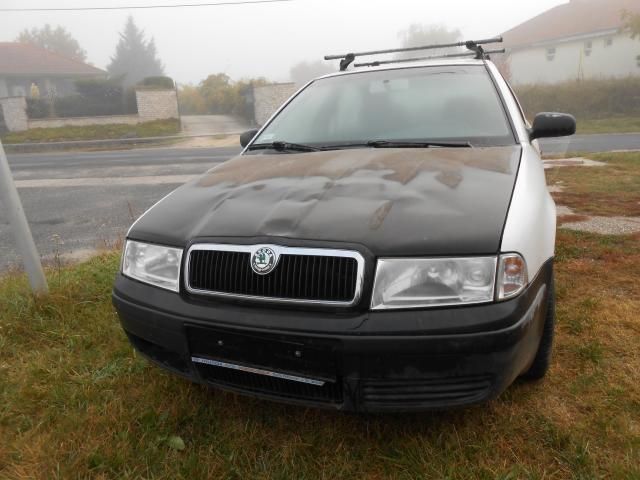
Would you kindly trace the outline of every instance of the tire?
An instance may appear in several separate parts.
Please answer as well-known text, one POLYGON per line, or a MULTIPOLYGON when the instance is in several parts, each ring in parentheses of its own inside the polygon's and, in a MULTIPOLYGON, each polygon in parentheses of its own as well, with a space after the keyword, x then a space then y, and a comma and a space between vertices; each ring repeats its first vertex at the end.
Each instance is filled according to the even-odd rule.
POLYGON ((550 290, 547 302, 547 309, 544 327, 538 350, 533 362, 528 370, 520 376, 527 380, 540 380, 545 377, 550 365, 555 325, 555 298, 554 277, 552 276, 550 284, 550 290))

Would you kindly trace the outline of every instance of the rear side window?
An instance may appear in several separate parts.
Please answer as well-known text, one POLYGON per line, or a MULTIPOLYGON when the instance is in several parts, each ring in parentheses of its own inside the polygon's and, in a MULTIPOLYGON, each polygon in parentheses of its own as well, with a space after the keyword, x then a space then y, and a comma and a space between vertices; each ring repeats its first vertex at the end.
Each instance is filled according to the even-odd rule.
POLYGON ((499 97, 486 69, 481 66, 453 66, 402 69, 357 73, 318 80, 301 92, 267 127, 255 143, 282 141, 318 145, 333 145, 352 142, 356 143, 374 140, 434 140, 469 141, 475 145, 502 145, 514 143, 514 138, 499 97))

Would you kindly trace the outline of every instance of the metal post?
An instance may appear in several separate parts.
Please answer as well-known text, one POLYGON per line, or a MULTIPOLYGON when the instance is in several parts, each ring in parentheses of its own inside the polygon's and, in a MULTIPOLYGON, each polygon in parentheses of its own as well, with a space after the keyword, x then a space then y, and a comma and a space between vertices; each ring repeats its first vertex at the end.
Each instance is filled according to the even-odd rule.
POLYGON ((24 267, 29 279, 30 284, 34 293, 39 294, 48 294, 48 287, 38 252, 29 227, 9 166, 1 140, 0 142, 0 199, 4 205, 9 218, 10 225, 15 239, 16 246, 22 256, 24 267))

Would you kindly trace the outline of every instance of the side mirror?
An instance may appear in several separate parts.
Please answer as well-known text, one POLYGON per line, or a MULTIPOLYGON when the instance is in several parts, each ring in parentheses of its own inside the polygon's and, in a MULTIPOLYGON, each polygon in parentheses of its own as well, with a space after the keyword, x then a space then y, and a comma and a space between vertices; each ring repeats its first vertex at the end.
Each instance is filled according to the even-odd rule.
POLYGON ((247 146, 255 136, 258 132, 260 130, 254 129, 252 129, 241 134, 240 139, 240 143, 243 148, 247 146))
POLYGON ((530 139, 532 140, 542 138, 570 136, 576 133, 576 120, 572 115, 559 113, 546 112, 537 114, 534 120, 533 125, 530 131, 530 139))

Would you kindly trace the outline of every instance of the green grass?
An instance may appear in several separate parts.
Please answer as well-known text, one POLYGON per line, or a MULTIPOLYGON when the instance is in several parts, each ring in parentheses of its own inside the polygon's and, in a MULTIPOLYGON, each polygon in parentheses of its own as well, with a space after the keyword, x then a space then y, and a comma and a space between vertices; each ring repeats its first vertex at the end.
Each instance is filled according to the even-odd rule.
MULTIPOLYGON (((42 478, 161 479, 343 479, 543 479, 640 478, 640 317, 640 236, 605 236, 559 230, 556 263, 558 307, 556 340, 551 370, 544 382, 532 383, 517 382, 495 401, 468 409, 424 414, 363 416, 287 406, 225 393, 189 383, 150 365, 134 353, 121 329, 110 302, 110 289, 119 261, 119 253, 104 254, 84 264, 48 271, 51 293, 45 300, 31 297, 25 278, 17 274, 0 278, 0 476, 3 480, 42 478)), ((606 169, 592 169, 606 180, 606 169)))
POLYGON ((636 133, 640 132, 640 116, 628 117, 621 116, 623 117, 615 117, 599 119, 579 119, 577 122, 577 134, 597 134, 620 133, 636 133))
POLYGON ((168 119, 141 123, 136 125, 125 125, 119 124, 50 128, 38 128, 22 132, 8 133, 2 136, 2 142, 8 144, 38 143, 47 142, 91 140, 134 138, 138 138, 177 135, 181 130, 180 121, 176 119, 168 119))
POLYGON ((329 479, 342 478, 461 478, 637 478, 640 474, 640 358, 637 347, 640 324, 636 314, 640 305, 640 240, 630 237, 608 238, 562 231, 559 238, 558 285, 558 333, 552 369, 544 383, 516 383, 501 398, 486 405, 456 411, 407 415, 357 416, 281 405, 203 388, 161 371, 136 355, 125 338, 110 303, 109 293, 120 256, 116 253, 103 255, 80 265, 49 272, 51 295, 46 299, 31 298, 24 277, 12 275, 0 282, 0 436, 0 478, 152 478, 156 479, 199 478, 329 479))

